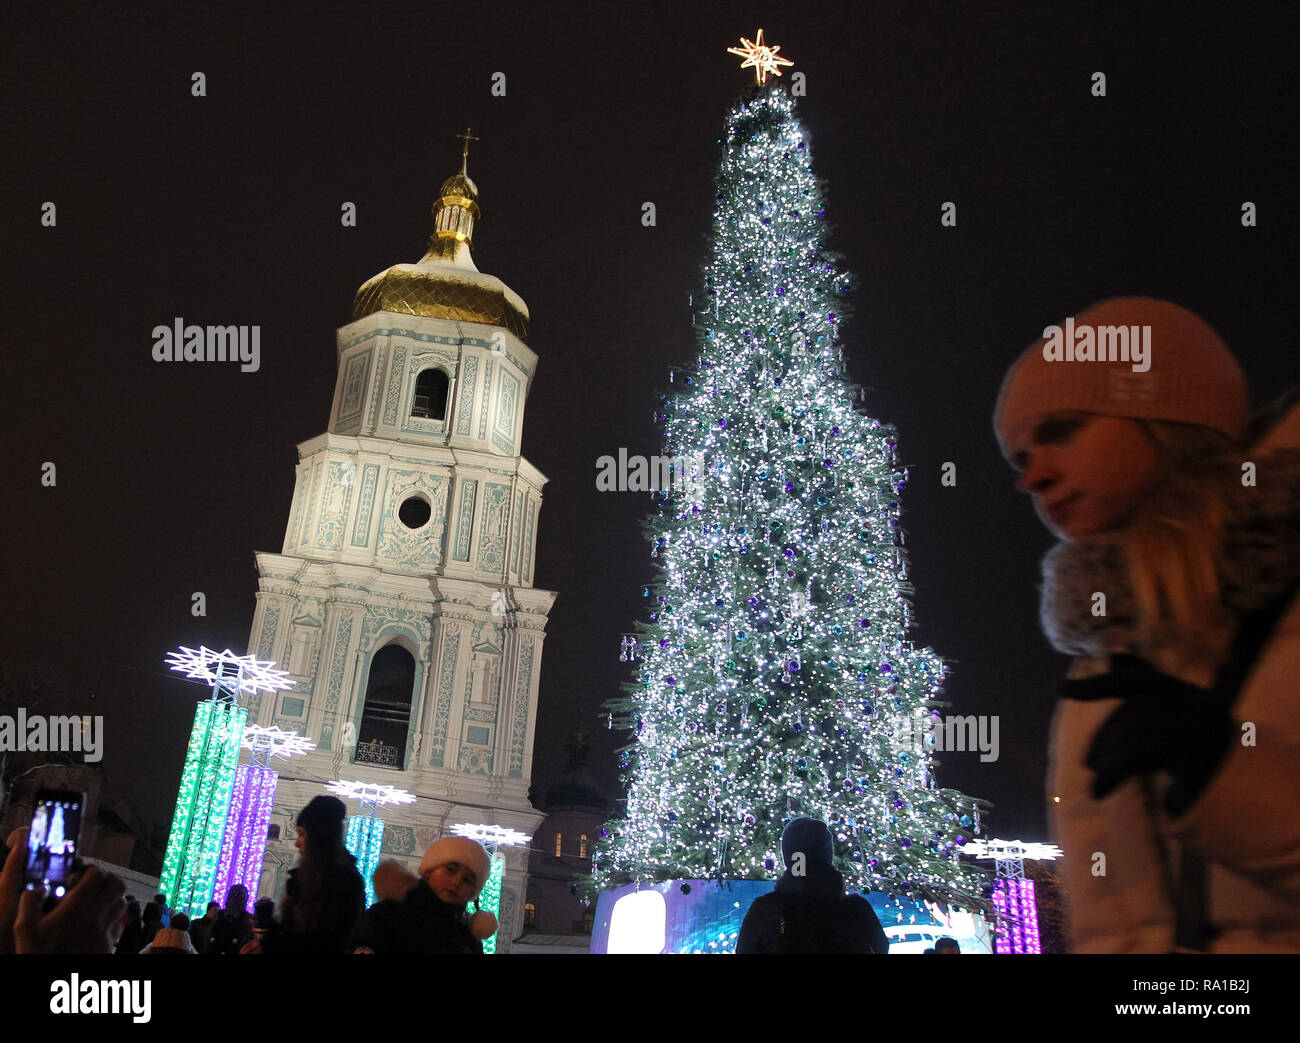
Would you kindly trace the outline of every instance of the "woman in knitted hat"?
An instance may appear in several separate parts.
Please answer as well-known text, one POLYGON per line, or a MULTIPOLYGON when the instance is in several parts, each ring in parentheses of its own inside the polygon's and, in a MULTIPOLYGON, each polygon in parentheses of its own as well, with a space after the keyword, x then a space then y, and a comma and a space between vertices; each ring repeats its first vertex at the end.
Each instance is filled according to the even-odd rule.
POLYGON ((187 930, 172 926, 160 929, 152 942, 142 950, 140 954, 171 955, 196 954, 187 930))
POLYGON ((444 837, 430 846, 421 860, 418 877, 409 873, 393 860, 382 862, 374 873, 375 894, 382 899, 367 911, 353 938, 354 952, 394 955, 482 954, 482 940, 490 937, 497 929, 496 917, 488 911, 468 912, 467 905, 477 898, 490 873, 491 863, 487 852, 478 842, 462 837, 444 837))
POLYGON ((260 940, 255 940, 243 948, 245 953, 287 954, 314 954, 347 953, 350 937, 364 909, 364 884, 356 866, 356 859, 346 850, 344 832, 346 806, 336 796, 318 795, 298 815, 295 847, 302 853, 298 866, 290 871, 279 922, 260 940))
POLYGON ((1062 540, 1044 559, 1040 622, 1055 648, 1075 657, 1053 721, 1049 789, 1056 836, 1065 852, 1063 872, 1076 952, 1300 951, 1300 628, 1300 409, 1293 396, 1264 423, 1247 426, 1247 384, 1235 359, 1209 324, 1178 305, 1145 297, 1103 301, 1045 334, 1010 368, 994 413, 998 440, 1043 523, 1062 540))

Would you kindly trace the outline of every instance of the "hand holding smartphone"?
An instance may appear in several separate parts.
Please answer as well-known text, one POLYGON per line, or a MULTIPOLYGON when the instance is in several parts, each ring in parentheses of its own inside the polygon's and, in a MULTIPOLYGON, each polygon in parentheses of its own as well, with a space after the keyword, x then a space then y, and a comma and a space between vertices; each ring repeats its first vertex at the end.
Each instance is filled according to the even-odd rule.
POLYGON ((56 900, 65 896, 76 856, 85 794, 77 791, 41 789, 37 794, 28 831, 24 884, 24 889, 30 891, 42 888, 56 900))

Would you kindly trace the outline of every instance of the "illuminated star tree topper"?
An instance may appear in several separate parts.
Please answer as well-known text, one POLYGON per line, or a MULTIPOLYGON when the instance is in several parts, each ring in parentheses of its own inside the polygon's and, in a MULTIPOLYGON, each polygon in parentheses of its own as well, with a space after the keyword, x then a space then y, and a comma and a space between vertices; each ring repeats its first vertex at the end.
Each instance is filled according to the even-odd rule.
POLYGON ((793 61, 777 56, 781 46, 768 46, 763 43, 763 30, 759 28, 755 42, 741 36, 742 47, 730 47, 727 52, 747 59, 742 64, 741 69, 751 67, 755 69, 756 80, 757 84, 765 84, 768 72, 781 77, 780 66, 793 66, 793 61))

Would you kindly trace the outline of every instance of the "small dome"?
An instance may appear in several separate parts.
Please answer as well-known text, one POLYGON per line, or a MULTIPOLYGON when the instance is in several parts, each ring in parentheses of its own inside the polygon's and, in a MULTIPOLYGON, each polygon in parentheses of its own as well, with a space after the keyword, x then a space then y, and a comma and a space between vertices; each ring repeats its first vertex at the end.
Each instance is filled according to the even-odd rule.
POLYGON ((440 197, 454 196, 465 197, 476 203, 479 199, 477 186, 467 174, 458 172, 443 183, 439 193, 440 197))
POLYGON ((571 741, 567 746, 569 753, 569 763, 557 783, 546 792, 545 811, 563 807, 584 807, 608 811, 609 802, 586 763, 589 748, 586 734, 579 728, 572 732, 571 741))

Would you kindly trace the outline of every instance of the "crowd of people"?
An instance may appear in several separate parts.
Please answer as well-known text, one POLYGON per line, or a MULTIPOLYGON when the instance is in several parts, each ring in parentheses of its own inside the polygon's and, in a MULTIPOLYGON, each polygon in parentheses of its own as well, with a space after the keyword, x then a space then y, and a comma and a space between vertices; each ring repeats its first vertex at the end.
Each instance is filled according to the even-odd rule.
MULTIPOLYGON (((346 808, 335 796, 318 796, 299 814, 296 845, 301 855, 277 910, 272 899, 261 899, 248 911, 249 893, 241 884, 229 888, 224 906, 209 901, 202 918, 171 911, 164 893, 142 906, 126 895, 121 880, 92 866, 82 870, 63 900, 55 904, 39 890, 20 890, 24 830, 9 836, 10 855, 0 876, 0 935, 8 952, 176 955, 268 955, 349 954, 409 955, 482 954, 482 941, 497 931, 497 919, 487 910, 470 911, 490 872, 490 858, 483 846, 468 838, 448 837, 429 845, 414 875, 392 860, 381 863, 372 878, 378 902, 365 909, 363 881, 343 843, 346 808)), ((783 832, 782 853, 787 868, 773 892, 754 901, 739 932, 738 954, 886 954, 889 942, 869 902, 859 894, 845 895, 843 878, 833 867, 833 841, 826 824, 798 817, 783 832)), ((955 939, 939 939, 934 952, 960 952, 955 939)))
POLYGON ((442 838, 428 847, 414 875, 393 860, 379 864, 373 880, 377 902, 366 910, 364 885, 355 860, 344 845, 346 806, 336 796, 316 796, 298 815, 296 847, 301 854, 277 909, 272 899, 259 899, 249 913, 247 889, 239 885, 229 888, 224 906, 209 901, 203 917, 193 918, 170 910, 164 893, 142 906, 127 895, 121 879, 94 866, 80 867, 71 877, 66 895, 59 900, 23 885, 27 829, 17 830, 7 840, 8 853, 0 879, 0 953, 198 955, 368 954, 395 955, 482 954, 482 942, 497 930, 495 915, 477 908, 476 900, 489 875, 491 858, 480 843, 461 837, 442 838))

